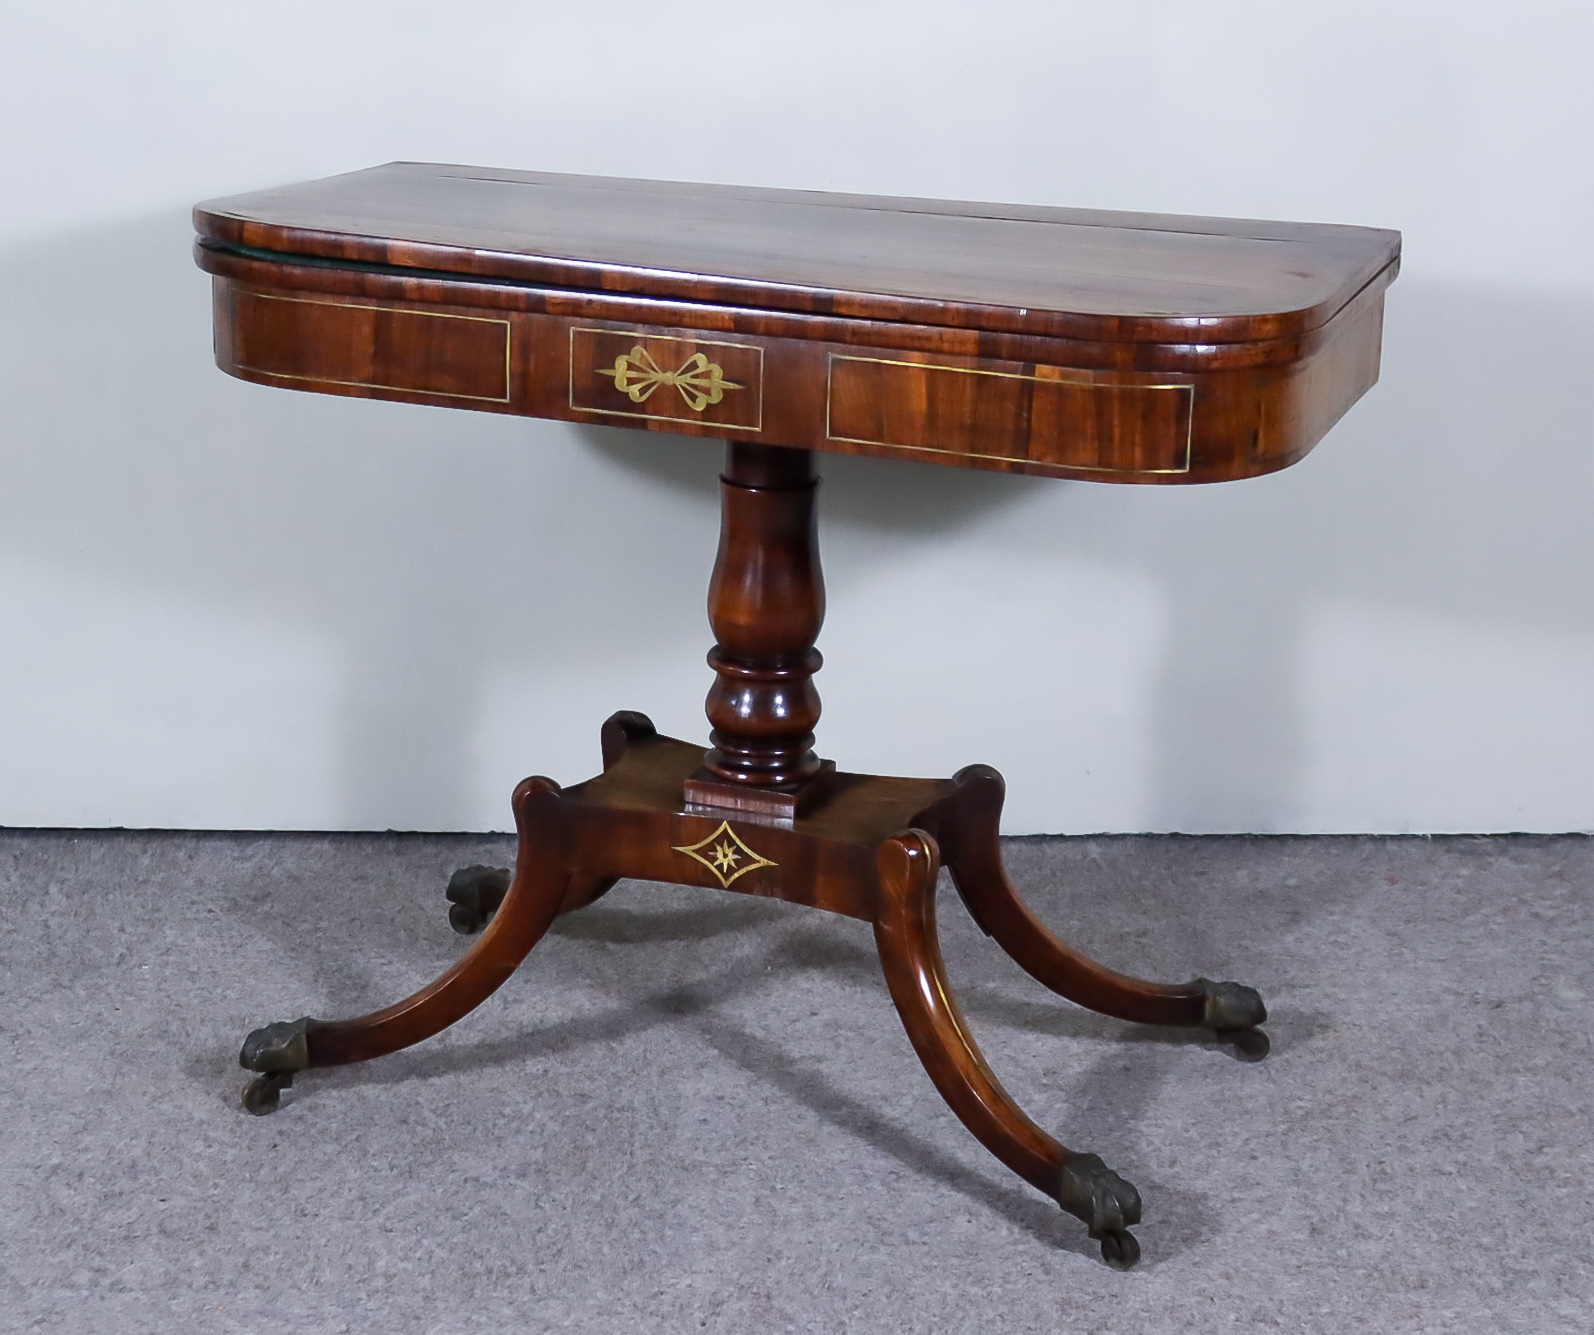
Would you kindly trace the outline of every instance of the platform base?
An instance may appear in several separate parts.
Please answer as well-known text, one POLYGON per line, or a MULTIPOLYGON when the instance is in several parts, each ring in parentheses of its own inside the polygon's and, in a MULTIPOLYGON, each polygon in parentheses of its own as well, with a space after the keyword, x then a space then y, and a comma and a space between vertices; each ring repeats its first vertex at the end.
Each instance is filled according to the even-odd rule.
POLYGON ((457 874, 449 892, 454 927, 481 934, 451 969, 412 997, 363 1018, 331 1022, 308 1018, 266 1026, 246 1038, 239 1061, 257 1075, 245 1096, 250 1112, 269 1113, 300 1070, 367 1060, 406 1047, 442 1031, 486 999, 516 968, 558 915, 590 903, 622 877, 704 886, 805 904, 871 922, 890 991, 905 1028, 933 1083, 968 1129, 1007 1166, 1084 1222, 1110 1265, 1132 1266, 1140 1251, 1129 1229, 1140 1220, 1140 1194, 1094 1155, 1066 1148, 1029 1119, 992 1074, 968 1030, 944 971, 935 924, 935 884, 944 864, 977 924, 1039 982, 1075 1003, 1123 1020, 1206 1029, 1252 1058, 1266 1053, 1265 1008, 1255 990, 1231 982, 1149 983, 1110 971, 1062 943, 1024 906, 1002 868, 998 837, 1004 783, 994 770, 975 765, 944 781, 829 773, 792 813, 706 805, 702 789, 688 790, 703 765, 703 748, 657 735, 647 718, 629 712, 612 717, 603 729, 604 773, 565 791, 546 778, 524 780, 512 798, 520 845, 513 873, 475 866, 457 874))

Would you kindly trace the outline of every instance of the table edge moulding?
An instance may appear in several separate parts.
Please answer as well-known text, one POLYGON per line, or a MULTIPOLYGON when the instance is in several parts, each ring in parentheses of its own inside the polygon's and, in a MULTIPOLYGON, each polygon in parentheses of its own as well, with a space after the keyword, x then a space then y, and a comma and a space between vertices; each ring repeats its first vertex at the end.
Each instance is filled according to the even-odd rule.
POLYGON ((1177 485, 1260 476, 1297 462, 1378 378, 1384 292, 1399 268, 1399 234, 1388 230, 652 182, 415 163, 395 164, 199 205, 196 261, 212 276, 216 363, 228 373, 266 386, 714 437, 726 441, 719 550, 709 586, 709 746, 661 737, 643 715, 620 711, 601 727, 602 773, 573 787, 527 778, 511 797, 519 844, 514 868, 464 867, 447 886, 450 923, 475 940, 451 969, 404 1001, 358 1019, 278 1021, 248 1035, 242 1050, 248 1109, 269 1113, 303 1069, 371 1059, 421 1041, 464 1017, 512 973, 557 916, 590 904, 622 877, 720 888, 825 908, 872 924, 889 993, 926 1071, 959 1119, 1007 1166, 1085 1223, 1111 1265, 1134 1264, 1140 1193, 1093 1154, 1064 1146, 1029 1119, 985 1064, 946 978, 934 926, 937 875, 944 866, 975 921, 1039 983, 1073 1002, 1127 1021, 1202 1029, 1251 1060, 1267 1054, 1266 1010, 1256 990, 1234 982, 1147 983, 1074 952, 1026 907, 1003 869, 998 837, 1004 782, 985 765, 925 781, 847 773, 815 751, 824 593, 816 537, 817 451, 1103 482, 1177 485))

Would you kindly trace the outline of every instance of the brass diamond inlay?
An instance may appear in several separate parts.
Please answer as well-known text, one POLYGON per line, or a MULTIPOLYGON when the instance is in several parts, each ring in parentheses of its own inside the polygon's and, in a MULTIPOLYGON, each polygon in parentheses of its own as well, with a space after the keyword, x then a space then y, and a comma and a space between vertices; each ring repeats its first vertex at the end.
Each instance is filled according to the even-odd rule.
POLYGON ((723 821, 716 830, 698 843, 688 846, 673 846, 673 850, 691 857, 714 873, 723 887, 727 888, 740 877, 761 867, 771 867, 779 865, 755 852, 730 828, 728 821, 723 821))

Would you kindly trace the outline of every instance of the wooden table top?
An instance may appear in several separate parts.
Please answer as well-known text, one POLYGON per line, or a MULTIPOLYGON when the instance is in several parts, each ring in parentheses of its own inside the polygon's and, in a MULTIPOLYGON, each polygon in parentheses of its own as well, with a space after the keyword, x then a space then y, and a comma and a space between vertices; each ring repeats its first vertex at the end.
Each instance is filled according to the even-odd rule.
POLYGON ((216 277, 217 362, 233 376, 280 387, 1086 480, 1173 483, 1229 480, 1274 471, 1299 459, 1378 378, 1384 291, 1398 270, 1399 233, 1367 228, 930 201, 400 163, 202 204, 195 211, 199 264, 216 277))
POLYGON ((1295 335, 1324 324, 1399 257, 1399 233, 1352 226, 1266 222, 701 185, 402 162, 199 205, 194 215, 202 238, 291 254, 644 295, 1059 337, 1164 342, 1230 342, 1295 335))

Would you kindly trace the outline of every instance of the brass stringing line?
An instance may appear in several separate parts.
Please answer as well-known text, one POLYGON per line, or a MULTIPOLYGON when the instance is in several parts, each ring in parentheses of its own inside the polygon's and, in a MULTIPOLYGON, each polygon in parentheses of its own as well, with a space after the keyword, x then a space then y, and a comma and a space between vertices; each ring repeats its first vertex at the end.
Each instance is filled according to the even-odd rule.
POLYGON ((453 319, 501 325, 508 329, 511 321, 493 317, 480 317, 447 312, 407 309, 394 306, 288 297, 255 291, 242 287, 234 287, 234 293, 262 300, 280 301, 295 304, 303 304, 336 307, 342 309, 370 310, 387 313, 425 316, 430 318, 453 319))
POLYGON ((1089 380, 1068 380, 1009 372, 880 358, 858 357, 831 352, 827 354, 826 438, 833 441, 931 453, 959 458, 970 458, 1013 463, 1033 463, 1076 471, 1148 475, 1171 475, 1189 472, 1193 423, 1194 384, 1177 382, 1113 384, 1089 380), (942 371, 1024 380, 1042 384, 1071 385, 1085 388, 1119 390, 1180 390, 1188 392, 1183 467, 1162 469, 1120 468, 1095 465, 1054 463, 1025 456, 999 455, 860 438, 834 436, 831 425, 831 404, 835 363, 842 361, 908 367, 921 370, 942 371))
POLYGON ((504 328, 505 358, 505 393, 501 396, 477 395, 446 391, 422 389, 373 381, 354 381, 318 376, 272 371, 234 361, 241 369, 276 378, 350 387, 379 388, 392 392, 461 399, 472 401, 508 403, 512 401, 512 324, 509 320, 368 304, 278 296, 235 286, 232 290, 234 315, 237 308, 236 297, 246 296, 254 299, 356 310, 369 310, 382 313, 462 320, 500 326, 504 328))
MULTIPOLYGON (((909 367, 922 370, 944 371, 965 374, 1035 381, 1052 384, 1069 384, 1095 388, 1120 389, 1193 389, 1194 385, 1184 382, 1135 382, 1125 383, 1103 382, 1090 379, 1061 379, 986 369, 981 367, 961 367, 932 363, 829 353, 830 362, 844 361, 909 367)), ((1066 367, 1056 367, 1072 375, 1088 376, 1092 373, 1066 367)))
POLYGON ((492 403, 511 403, 511 395, 497 396, 476 395, 390 384, 377 381, 353 381, 324 377, 272 371, 242 363, 235 363, 243 370, 258 375, 309 383, 364 388, 380 389, 386 392, 407 394, 425 397, 440 397, 492 403))
POLYGON ((572 325, 569 330, 572 340, 577 333, 665 342, 690 343, 699 347, 725 347, 762 354, 763 350, 759 345, 738 343, 732 341, 664 334, 653 332, 646 328, 627 327, 618 329, 589 326, 572 325))

